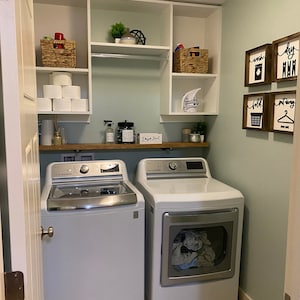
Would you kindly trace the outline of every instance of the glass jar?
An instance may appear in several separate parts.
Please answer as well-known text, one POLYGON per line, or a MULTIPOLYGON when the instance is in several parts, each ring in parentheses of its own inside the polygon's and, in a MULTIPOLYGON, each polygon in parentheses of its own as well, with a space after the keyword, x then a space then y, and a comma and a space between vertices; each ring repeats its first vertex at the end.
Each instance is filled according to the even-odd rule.
POLYGON ((61 145, 62 143, 62 137, 59 130, 55 131, 55 133, 53 139, 53 145, 61 145))
POLYGON ((117 143, 135 143, 135 134, 134 123, 132 122, 127 122, 125 119, 125 122, 119 122, 118 124, 117 131, 116 135, 117 143))

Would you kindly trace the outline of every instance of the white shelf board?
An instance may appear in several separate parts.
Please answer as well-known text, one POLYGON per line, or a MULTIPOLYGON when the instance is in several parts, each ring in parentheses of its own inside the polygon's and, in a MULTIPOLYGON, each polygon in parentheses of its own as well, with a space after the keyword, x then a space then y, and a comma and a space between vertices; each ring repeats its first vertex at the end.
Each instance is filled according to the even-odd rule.
POLYGON ((169 47, 161 46, 138 45, 117 44, 113 43, 108 43, 92 42, 91 45, 91 52, 94 53, 120 54, 125 55, 133 55, 167 57, 168 57, 170 49, 169 47))
POLYGON ((43 73, 60 72, 67 72, 81 74, 88 74, 88 69, 86 68, 68 68, 50 67, 36 67, 36 71, 39 73, 43 73))
POLYGON ((172 75, 173 78, 197 78, 208 79, 212 78, 213 79, 218 77, 218 75, 216 74, 211 74, 195 73, 183 73, 173 72, 172 75))

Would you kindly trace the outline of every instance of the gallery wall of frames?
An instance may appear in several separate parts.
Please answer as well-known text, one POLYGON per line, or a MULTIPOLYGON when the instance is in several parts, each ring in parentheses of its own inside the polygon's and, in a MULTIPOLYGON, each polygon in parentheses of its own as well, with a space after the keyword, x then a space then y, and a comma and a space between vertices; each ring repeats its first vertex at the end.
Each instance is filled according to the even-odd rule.
MULTIPOLYGON (((300 32, 273 41, 272 43, 265 44, 245 52, 245 86, 250 87, 254 86, 269 85, 273 82, 279 82, 297 80, 298 72, 299 47, 300 43, 300 32)), ((257 93, 248 94, 244 95, 243 104, 243 121, 242 128, 266 131, 289 133, 292 134, 294 130, 295 111, 296 99, 296 91, 294 90, 279 92, 257 93)))

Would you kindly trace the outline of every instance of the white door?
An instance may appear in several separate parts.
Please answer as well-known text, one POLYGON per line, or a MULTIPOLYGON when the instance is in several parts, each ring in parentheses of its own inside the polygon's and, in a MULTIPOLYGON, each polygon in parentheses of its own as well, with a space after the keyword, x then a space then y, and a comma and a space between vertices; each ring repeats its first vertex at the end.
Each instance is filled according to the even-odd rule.
POLYGON ((8 207, 7 212, 9 220, 9 240, 4 239, 4 243, 10 243, 11 270, 24 272, 25 299, 34 300, 43 300, 40 225, 40 188, 37 120, 36 103, 34 39, 33 24, 33 5, 32 0, 0 0, 0 40, 2 79, 3 112, 5 143, 7 190, 8 207))
MULTIPOLYGON (((296 106, 296 120, 294 129, 293 152, 293 164, 291 180, 290 197, 289 205, 288 226, 287 248, 285 276, 285 285, 284 289, 285 293, 285 299, 290 300, 296 300, 300 299, 300 236, 299 232, 300 224, 300 220, 299 216, 300 212, 300 205, 299 201, 300 193, 300 188, 299 184, 300 176, 300 157, 299 153, 300 147, 300 135, 299 137, 300 129, 300 81, 298 76, 296 95, 297 93, 296 106)), ((300 51, 299 53, 299 61, 300 59, 300 51)))

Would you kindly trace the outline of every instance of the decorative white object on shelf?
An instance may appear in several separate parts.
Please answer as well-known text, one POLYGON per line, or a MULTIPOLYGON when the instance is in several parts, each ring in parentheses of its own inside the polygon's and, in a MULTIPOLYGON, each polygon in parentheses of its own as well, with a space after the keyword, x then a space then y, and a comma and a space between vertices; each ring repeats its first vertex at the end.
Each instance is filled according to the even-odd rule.
POLYGON ((139 144, 162 144, 162 134, 160 133, 139 133, 138 138, 139 144))
POLYGON ((182 108, 184 112, 186 112, 193 113, 198 111, 198 107, 200 103, 196 96, 197 94, 201 89, 202 88, 198 88, 189 91, 186 93, 185 94, 182 99, 182 108))

